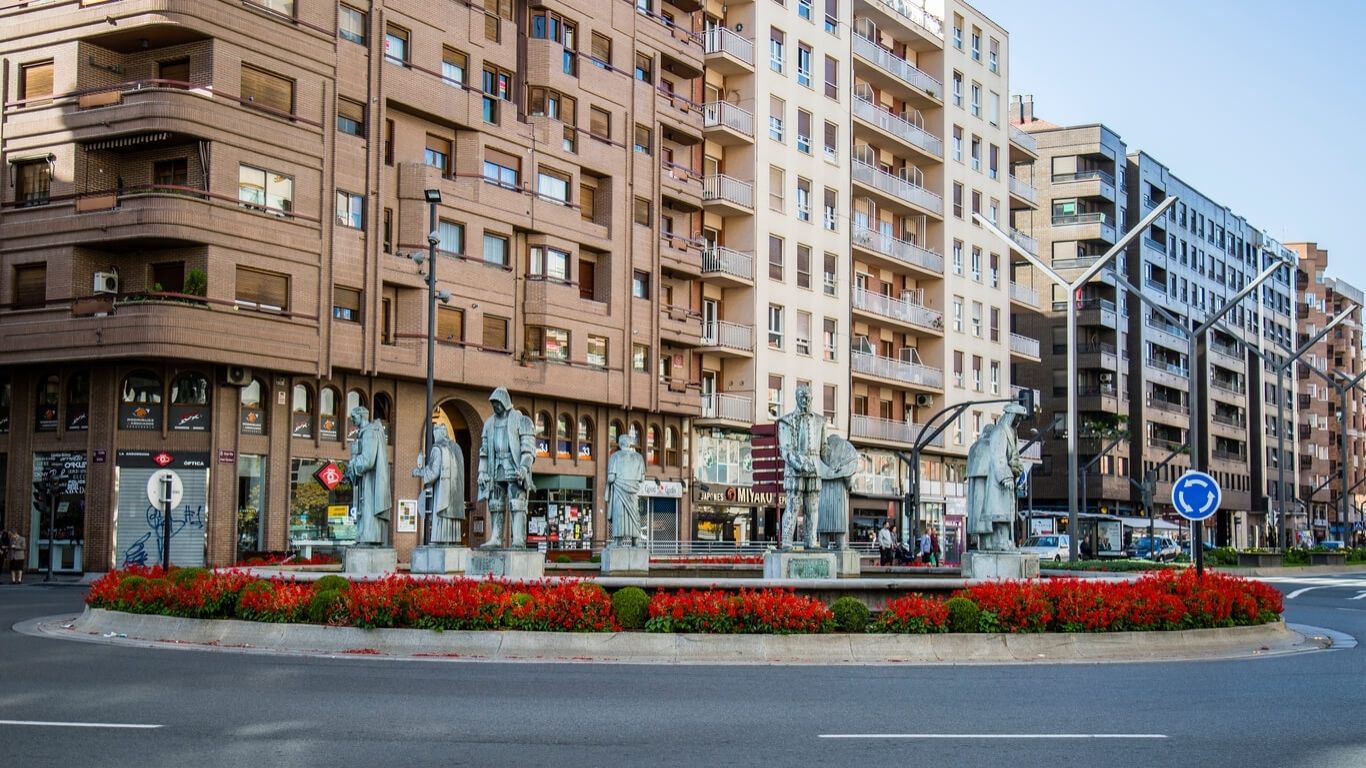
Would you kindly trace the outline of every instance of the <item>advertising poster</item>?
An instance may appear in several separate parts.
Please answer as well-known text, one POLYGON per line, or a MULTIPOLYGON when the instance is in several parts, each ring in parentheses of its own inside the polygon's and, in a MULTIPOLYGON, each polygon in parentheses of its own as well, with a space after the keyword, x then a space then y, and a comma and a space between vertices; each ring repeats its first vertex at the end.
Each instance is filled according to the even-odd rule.
POLYGON ((416 533, 418 521, 418 502, 414 499, 398 500, 397 532, 402 533, 416 533))
POLYGON ((209 430, 210 420, 209 409, 207 405, 182 405, 172 404, 170 408, 170 430, 175 431, 204 432, 209 430))
POLYGON ((120 429, 133 430, 159 431, 161 427, 161 405, 154 403, 125 403, 120 406, 120 429))

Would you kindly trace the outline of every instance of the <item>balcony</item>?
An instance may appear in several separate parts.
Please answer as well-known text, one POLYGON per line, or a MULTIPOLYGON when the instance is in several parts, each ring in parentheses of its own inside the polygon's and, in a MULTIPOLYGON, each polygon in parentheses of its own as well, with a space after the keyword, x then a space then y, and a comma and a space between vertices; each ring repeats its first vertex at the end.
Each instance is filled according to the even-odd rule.
POLYGON ((1038 339, 1033 338, 1014 333, 1010 333, 1009 345, 1011 353, 1037 361, 1041 360, 1040 351, 1040 343, 1038 339))
MULTIPOLYGON (((918 35, 927 49, 935 49, 942 48, 945 36, 943 20, 927 11, 920 5, 915 4, 919 0, 870 0, 870 8, 890 20, 895 21, 918 35)), ((918 50, 922 47, 914 41, 908 41, 908 45, 918 50)))
POLYGON ((1143 236, 1142 239, 1143 246, 1163 255, 1167 255, 1167 248, 1165 244, 1147 236, 1143 236))
POLYGON ((703 323, 702 330, 702 346, 718 353, 725 351, 744 353, 744 357, 752 354, 754 347, 754 326, 724 321, 712 321, 703 323))
POLYGON ((1234 463, 1245 463, 1247 460, 1247 453, 1243 451, 1221 449, 1217 448, 1212 450, 1212 456, 1215 460, 1234 463))
POLYGON ((851 365, 855 373, 890 381, 901 386, 943 389, 943 370, 919 364, 881 356, 866 352, 853 352, 851 356, 851 365))
POLYGON ((854 308, 880 317, 943 334, 943 318, 942 313, 912 302, 862 289, 857 287, 854 292, 853 301, 854 308))
POLYGON ((856 96, 853 100, 853 113, 854 117, 879 130, 936 159, 943 160, 943 144, 942 140, 887 109, 864 98, 856 96))
POLYGON ((1231 427, 1242 428, 1246 428, 1246 419, 1243 415, 1236 413, 1229 413, 1216 411, 1211 417, 1211 420, 1216 423, 1231 427))
POLYGON ((754 411, 752 398, 747 396, 722 393, 704 393, 701 397, 701 413, 698 419, 721 421, 742 425, 750 425, 753 421, 754 411))
POLYGON ((1187 330, 1179 326, 1170 324, 1166 320, 1155 314, 1150 314, 1145 322, 1149 327, 1171 336, 1174 340, 1184 344, 1188 336, 1187 330))
POLYGON ((1023 201, 1029 205, 1027 206, 1037 208, 1038 204, 1038 191, 1033 185, 1020 179, 1011 173, 1008 177, 1010 194, 1023 201))
POLYGON ((1054 227, 1072 226, 1087 227, 1088 231, 1074 234, 1077 239, 1099 239, 1114 243, 1117 238, 1116 231, 1105 212, 1090 212, 1072 215, 1053 216, 1051 222, 1054 227))
POLYGON ((903 59, 896 56, 876 43, 855 33, 852 37, 852 50, 854 54, 873 64, 883 73, 895 81, 894 85, 907 85, 924 94, 933 105, 942 105, 943 89, 941 82, 903 59))
POLYGON ((1036 159, 1038 154, 1037 142, 1034 137, 1013 124, 1008 126, 1009 140, 1012 146, 1020 149, 1025 153, 1036 159))
POLYGON ((1232 361, 1236 361, 1240 365, 1245 362, 1243 357, 1237 345, 1226 344, 1216 341, 1211 340, 1208 346, 1210 351, 1232 361))
POLYGON ((748 72, 752 74, 754 67, 754 42, 723 26, 716 26, 705 30, 703 37, 706 68, 724 75, 734 75, 748 72))
MULTIPOLYGON (((919 438, 925 427, 919 424, 864 415, 855 414, 850 416, 850 436, 855 439, 874 440, 897 443, 910 446, 919 438)), ((942 432, 926 445, 944 447, 944 433, 942 432)))
POLYGON ((1172 401, 1159 397, 1148 397, 1147 404, 1150 408, 1168 413, 1177 414, 1184 416, 1189 414, 1189 408, 1181 403, 1172 401))
POLYGON ((854 181, 877 190, 892 198, 909 206, 915 206, 913 212, 928 211, 941 218, 943 214, 943 200, 941 196, 908 180, 883 171, 867 163, 855 161, 852 165, 854 181))
POLYGON ((1039 293, 1036 289, 1031 288, 1012 281, 1009 285, 1010 299, 1011 301, 1025 306, 1030 308, 1037 309, 1041 308, 1039 293))
POLYGON ((722 246, 707 246, 703 252, 702 275, 709 280, 737 285, 752 285, 754 279, 753 254, 733 250, 722 246))
POLYGON ((1246 386, 1240 382, 1234 380, 1222 379, 1216 377, 1209 382, 1212 389, 1229 394, 1241 396, 1246 394, 1246 386))
POLYGON ((943 258, 939 254, 910 242, 881 233, 860 224, 854 224, 852 233, 854 246, 886 257, 902 265, 908 265, 929 272, 936 276, 943 276, 943 258))
POLYGON ((1024 249, 1031 254, 1037 256, 1038 252, 1037 241, 1030 236, 1023 233, 1011 227, 1010 232, 1011 238, 1024 249))
POLYGON ((753 183, 720 174, 705 177, 703 197, 704 202, 726 213, 737 215, 751 214, 753 210, 753 183))
POLYGON ((1145 361, 1146 365, 1156 371, 1167 373, 1184 378, 1189 378, 1189 369, 1178 362, 1173 362, 1155 357, 1148 357, 1145 361))
POLYGON ((754 119, 752 113, 730 102, 709 102, 703 105, 703 124, 707 137, 723 145, 734 145, 752 143, 754 139, 754 119))

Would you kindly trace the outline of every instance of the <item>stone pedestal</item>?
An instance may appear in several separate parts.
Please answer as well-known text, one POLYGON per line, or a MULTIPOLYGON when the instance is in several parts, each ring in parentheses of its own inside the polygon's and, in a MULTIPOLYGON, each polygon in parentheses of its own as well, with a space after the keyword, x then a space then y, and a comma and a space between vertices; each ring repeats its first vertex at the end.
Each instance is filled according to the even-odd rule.
POLYGON ((767 552, 764 558, 764 579, 835 579, 839 574, 839 559, 835 551, 823 550, 794 550, 787 551, 767 552))
POLYGON ((647 575, 649 568, 649 552, 647 548, 642 546, 613 546, 605 547, 601 554, 600 570, 602 575, 647 575))
POLYGON ((397 550, 391 547, 354 546, 343 549, 343 569, 346 574, 353 575, 380 575, 393 573, 397 572, 397 550))
POLYGON ((1039 555, 1016 552, 989 552, 975 551, 964 553, 962 573, 965 578, 976 579, 1017 579, 1036 578, 1040 576, 1039 555))
POLYGON ((861 574, 861 559, 859 553, 852 549, 832 550, 837 559, 837 574, 839 578, 859 578, 861 574))
POLYGON ((523 549, 475 549, 470 552, 469 561, 465 571, 468 576, 491 576, 515 580, 540 579, 544 577, 545 555, 539 551, 523 549))
POLYGON ((411 574, 442 574, 463 573, 467 571, 471 552, 469 547, 445 545, 426 545, 413 550, 411 560, 411 574))

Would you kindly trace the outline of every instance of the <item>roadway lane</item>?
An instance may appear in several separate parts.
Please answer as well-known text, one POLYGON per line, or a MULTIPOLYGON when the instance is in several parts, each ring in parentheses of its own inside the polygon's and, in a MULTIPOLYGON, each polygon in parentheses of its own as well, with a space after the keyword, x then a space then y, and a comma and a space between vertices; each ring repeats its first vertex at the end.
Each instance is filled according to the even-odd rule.
MULTIPOLYGON (((929 761, 950 766, 999 766, 1003 761, 1020 766, 1110 766, 1114 765, 1299 766, 1358 768, 1366 763, 1366 731, 1346 721, 1366 711, 1366 651, 1359 649, 1237 661, 1163 664, 924 667, 666 667, 397 661, 365 658, 305 659, 194 651, 130 649, 36 638, 0 631, 0 720, 161 725, 150 730, 0 724, 4 755, 25 766, 68 766, 74 761, 98 766, 387 765, 719 765, 915 763, 929 761), (912 734, 936 738, 883 738, 912 734)), ((1366 635, 1366 608, 1349 586, 1311 590, 1288 601, 1288 620, 1366 635)), ((28 618, 79 610, 81 591, 73 587, 0 587, 0 626, 28 618)))

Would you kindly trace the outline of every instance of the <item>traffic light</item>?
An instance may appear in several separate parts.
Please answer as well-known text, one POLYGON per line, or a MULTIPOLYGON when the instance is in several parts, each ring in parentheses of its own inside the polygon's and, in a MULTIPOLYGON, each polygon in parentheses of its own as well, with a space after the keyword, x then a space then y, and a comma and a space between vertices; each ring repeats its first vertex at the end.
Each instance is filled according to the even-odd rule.
POLYGON ((1031 388, 1025 387, 1020 389, 1018 396, 1018 404, 1025 409, 1026 413, 1032 416, 1035 412, 1035 391, 1031 388))

